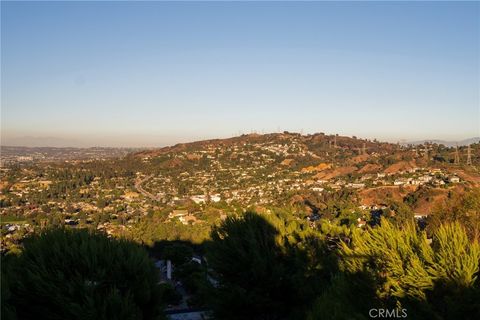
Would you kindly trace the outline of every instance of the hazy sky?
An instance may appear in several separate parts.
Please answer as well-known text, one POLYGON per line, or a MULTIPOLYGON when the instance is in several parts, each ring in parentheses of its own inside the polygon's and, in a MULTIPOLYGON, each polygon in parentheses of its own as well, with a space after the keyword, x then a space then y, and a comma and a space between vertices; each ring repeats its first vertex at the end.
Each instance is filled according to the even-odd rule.
POLYGON ((431 2, 335 2, 140 2, 1 2, 1 34, 2 144, 98 146, 155 146, 214 137, 228 137, 242 133, 287 130, 307 133, 324 132, 395 141, 399 139, 462 139, 480 135, 479 73, 479 36, 480 6, 478 2, 459 3, 431 2))

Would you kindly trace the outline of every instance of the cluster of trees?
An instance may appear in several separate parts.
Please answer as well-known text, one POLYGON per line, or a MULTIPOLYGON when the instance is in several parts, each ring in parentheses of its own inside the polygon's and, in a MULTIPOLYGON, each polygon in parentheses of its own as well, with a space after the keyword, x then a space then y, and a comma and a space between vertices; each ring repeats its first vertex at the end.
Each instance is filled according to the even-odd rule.
POLYGON ((376 308, 404 311, 410 319, 476 319, 480 314, 480 282, 478 278, 480 254, 479 242, 469 240, 465 229, 457 222, 442 225, 435 231, 431 244, 425 232, 421 231, 412 223, 399 227, 382 218, 381 225, 366 230, 329 228, 328 235, 303 232, 298 229, 278 228, 271 218, 249 213, 239 218, 230 218, 214 230, 207 255, 215 276, 219 281, 219 287, 213 290, 211 305, 217 319, 369 319, 369 310, 376 308))
POLYGON ((132 242, 112 239, 103 234, 93 233, 86 230, 51 229, 25 240, 23 252, 18 256, 9 255, 2 258, 2 319, 154 319, 162 319, 164 290, 158 284, 158 272, 145 250, 132 242))
MULTIPOLYGON (((127 237, 148 247, 152 256, 173 261, 175 278, 180 280, 192 298, 190 304, 210 309, 215 319, 370 319, 372 309, 394 310, 412 319, 477 319, 480 314, 480 246, 478 240, 478 221, 480 213, 480 191, 475 190, 460 196, 454 195, 431 217, 425 231, 417 226, 408 208, 396 203, 389 204, 394 215, 385 215, 375 225, 361 229, 337 219, 321 219, 313 229, 309 221, 287 210, 265 210, 261 213, 249 212, 230 216, 213 228, 205 224, 190 226, 162 220, 161 215, 153 214, 140 222, 127 237), (194 252, 205 257, 206 264, 196 264, 191 258, 194 252)), ((173 288, 158 284, 158 273, 144 248, 126 240, 116 240, 84 230, 52 229, 27 239, 21 254, 2 257, 2 315, 7 319, 49 318, 68 319, 161 319, 163 306, 179 299, 173 288)), ((335 206, 327 199, 315 199, 329 207, 335 206)), ((338 194, 336 200, 341 201, 348 195, 338 194)))
POLYGON ((268 221, 264 216, 249 212, 241 217, 230 217, 212 231, 211 243, 207 244, 207 257, 209 265, 213 271, 212 277, 218 280, 218 285, 209 292, 210 304, 217 319, 303 319, 304 311, 313 300, 318 289, 328 275, 319 258, 326 255, 326 247, 316 237, 312 230, 303 225, 287 221, 275 216, 270 216, 268 221))
POLYGON ((151 247, 158 241, 166 240, 170 241, 179 240, 187 241, 193 243, 201 243, 209 238, 210 226, 204 223, 200 223, 191 225, 185 225, 178 221, 165 221, 163 214, 155 214, 152 216, 145 216, 131 227, 127 231, 126 237, 138 243, 151 247))

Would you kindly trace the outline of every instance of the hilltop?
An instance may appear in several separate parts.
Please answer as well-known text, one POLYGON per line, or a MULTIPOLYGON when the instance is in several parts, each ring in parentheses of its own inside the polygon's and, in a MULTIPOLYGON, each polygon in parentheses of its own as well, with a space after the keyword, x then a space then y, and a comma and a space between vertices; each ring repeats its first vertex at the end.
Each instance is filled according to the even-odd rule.
POLYGON ((234 145, 249 144, 257 144, 276 143, 283 144, 293 142, 300 144, 306 149, 313 152, 327 152, 331 149, 338 149, 347 150, 354 154, 360 154, 362 146, 373 152, 383 151, 390 152, 399 148, 399 146, 391 143, 374 141, 352 137, 333 135, 327 135, 323 133, 319 133, 303 135, 286 131, 282 133, 256 134, 245 134, 231 138, 219 139, 212 139, 185 143, 181 143, 166 147, 141 151, 136 154, 138 156, 154 156, 169 153, 200 150, 206 147, 216 147, 220 148, 234 145))

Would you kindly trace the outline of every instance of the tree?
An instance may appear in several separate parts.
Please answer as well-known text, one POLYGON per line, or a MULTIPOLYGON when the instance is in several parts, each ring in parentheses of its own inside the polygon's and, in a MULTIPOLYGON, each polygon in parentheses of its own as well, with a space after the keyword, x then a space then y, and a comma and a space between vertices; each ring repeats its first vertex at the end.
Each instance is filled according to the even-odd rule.
POLYGON ((165 259, 171 260, 174 265, 181 265, 188 262, 191 258, 193 255, 193 249, 189 246, 185 244, 178 243, 174 243, 170 245, 165 247, 163 251, 162 257, 165 259))
POLYGON ((214 228, 211 234, 212 241, 207 248, 207 257, 209 266, 214 270, 212 277, 218 280, 218 287, 211 292, 213 299, 211 303, 217 319, 292 319, 305 318, 303 313, 308 305, 313 301, 315 289, 321 281, 324 274, 320 267, 321 255, 318 246, 319 242, 311 238, 308 230, 302 233, 298 224, 298 230, 291 230, 296 225, 282 219, 272 217, 268 219, 251 211, 240 217, 229 216, 220 226, 214 228))
POLYGON ((16 310, 17 319, 162 319, 162 292, 158 285, 158 273, 145 250, 128 241, 111 239, 102 234, 89 232, 85 230, 52 229, 26 239, 23 252, 17 257, 8 261, 7 269, 11 271, 6 274, 9 296, 7 303, 8 310, 16 310))
POLYGON ((213 308, 216 316, 220 319, 279 319, 286 314, 289 303, 287 296, 292 292, 286 276, 287 272, 283 255, 276 241, 278 233, 270 224, 261 217, 252 213, 247 213, 243 218, 228 217, 221 226, 214 228, 211 235, 212 241, 208 251, 208 262, 215 272, 216 277, 219 281, 219 287, 214 292, 213 308))
POLYGON ((414 214, 411 208, 406 204, 402 202, 398 202, 390 199, 388 208, 392 214, 388 216, 388 220, 397 226, 401 226, 412 222, 414 218, 414 214))
POLYGON ((413 223, 407 224, 403 228, 397 227, 383 218, 380 226, 368 229, 364 232, 355 230, 353 234, 351 245, 343 244, 342 249, 342 269, 346 275, 361 274, 367 274, 373 281, 372 285, 376 292, 376 297, 383 305, 392 307, 405 306, 409 311, 409 316, 415 319, 475 319, 480 313, 480 303, 475 299, 479 297, 479 282, 477 278, 479 270, 480 250, 479 244, 468 239, 465 229, 458 223, 442 225, 435 233, 430 246, 425 232, 419 232, 413 223))

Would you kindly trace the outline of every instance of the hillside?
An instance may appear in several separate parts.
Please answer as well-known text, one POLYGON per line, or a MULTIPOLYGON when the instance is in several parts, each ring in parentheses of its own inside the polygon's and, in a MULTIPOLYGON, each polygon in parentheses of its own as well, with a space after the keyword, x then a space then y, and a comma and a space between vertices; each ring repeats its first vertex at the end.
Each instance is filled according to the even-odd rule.
MULTIPOLYGON (((480 185, 480 148, 478 144, 471 146, 471 165, 466 165, 465 148, 459 148, 460 164, 454 161, 455 149, 431 145, 421 147, 404 147, 394 144, 320 133, 307 135, 284 132, 261 135, 252 134, 224 139, 215 139, 179 144, 163 148, 139 151, 117 157, 84 158, 84 151, 78 160, 66 150, 55 150, 55 154, 62 154, 65 160, 16 162, 2 169, 0 201, 2 206, 2 216, 8 217, 7 221, 28 221, 25 226, 13 226, 8 243, 16 243, 18 234, 20 238, 35 228, 49 224, 61 224, 99 228, 113 234, 134 233, 140 222, 147 218, 165 227, 168 237, 186 237, 193 241, 200 241, 206 237, 211 226, 230 215, 238 214, 252 208, 263 208, 266 212, 275 207, 289 207, 301 219, 339 219, 355 225, 359 219, 370 219, 369 212, 379 209, 396 208, 396 203, 404 203, 414 212, 427 215, 451 193, 456 194, 480 185)), ((26 158, 29 154, 22 153, 19 157, 26 158)))

